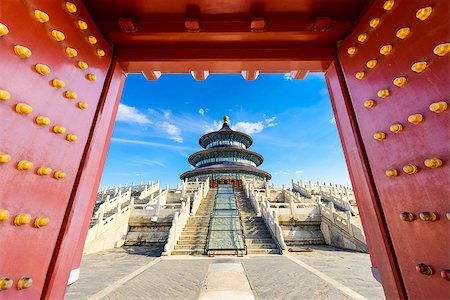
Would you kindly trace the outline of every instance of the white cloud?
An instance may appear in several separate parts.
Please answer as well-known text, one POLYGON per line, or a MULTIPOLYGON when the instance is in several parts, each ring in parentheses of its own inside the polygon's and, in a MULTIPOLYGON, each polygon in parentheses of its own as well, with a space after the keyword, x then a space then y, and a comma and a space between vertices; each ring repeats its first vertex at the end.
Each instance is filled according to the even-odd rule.
POLYGON ((278 123, 274 123, 274 122, 276 119, 275 115, 274 117, 269 118, 265 119, 265 122, 267 127, 274 127, 274 126, 278 125, 278 123))
POLYGON ((164 118, 169 119, 171 118, 172 114, 170 110, 163 110, 164 118))
POLYGON ((199 114, 203 116, 207 113, 208 109, 200 108, 198 111, 199 114))
MULTIPOLYGON (((235 124, 231 124, 231 127, 233 130, 243 132, 250 135, 253 134, 258 133, 262 131, 266 128, 271 127, 278 125, 279 124, 275 123, 276 117, 265 118, 263 121, 253 122, 248 122, 242 121, 235 124)), ((205 132, 209 132, 218 130, 222 127, 222 123, 214 120, 212 124, 207 124, 202 127, 205 132)))
POLYGON ((221 129, 222 125, 222 123, 218 121, 214 120, 212 124, 204 124, 202 127, 203 131, 206 133, 213 131, 217 131, 217 130, 221 129))
POLYGON ((134 107, 123 104, 119 104, 118 112, 116 117, 116 121, 130 123, 142 124, 142 125, 151 123, 149 119, 136 108, 134 107))
POLYGON ((265 119, 266 124, 267 123, 271 123, 276 120, 276 117, 275 116, 267 119, 265 119))
POLYGON ((336 121, 334 116, 333 118, 329 119, 329 123, 332 124, 336 124, 336 121))
POLYGON ((165 121, 159 125, 162 130, 169 135, 169 139, 173 140, 182 144, 183 140, 181 136, 181 130, 176 126, 166 121, 165 121))
POLYGON ((139 160, 139 162, 140 164, 152 166, 157 165, 163 167, 165 166, 164 163, 154 160, 147 160, 143 159, 145 160, 139 160))
POLYGON ((234 130, 243 132, 250 135, 253 134, 261 132, 265 127, 262 121, 258 122, 239 122, 237 123, 233 126, 232 127, 234 130))
POLYGON ((287 80, 293 80, 293 77, 291 73, 285 73, 284 75, 284 79, 287 80))
POLYGON ((298 174, 302 174, 303 172, 303 170, 296 170, 295 173, 298 174))

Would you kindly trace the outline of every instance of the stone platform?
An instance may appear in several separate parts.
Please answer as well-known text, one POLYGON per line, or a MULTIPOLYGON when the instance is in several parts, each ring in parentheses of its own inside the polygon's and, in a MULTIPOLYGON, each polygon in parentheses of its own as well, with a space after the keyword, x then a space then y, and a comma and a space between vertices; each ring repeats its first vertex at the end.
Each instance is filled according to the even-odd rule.
POLYGON ((328 246, 309 246, 313 252, 293 252, 286 255, 252 255, 241 258, 230 256, 207 257, 203 256, 182 256, 160 257, 161 249, 127 247, 85 256, 82 262, 80 279, 68 288, 65 299, 220 299, 370 299, 379 300, 384 299, 382 287, 371 275, 369 254, 343 250, 328 246))

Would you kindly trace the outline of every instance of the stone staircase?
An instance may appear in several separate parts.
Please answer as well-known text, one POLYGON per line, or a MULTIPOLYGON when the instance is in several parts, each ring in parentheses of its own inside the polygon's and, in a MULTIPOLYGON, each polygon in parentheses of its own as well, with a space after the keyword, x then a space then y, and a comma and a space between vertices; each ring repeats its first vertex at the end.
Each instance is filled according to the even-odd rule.
POLYGON ((281 253, 280 250, 274 242, 270 233, 262 218, 257 216, 249 200, 245 196, 242 189, 235 189, 235 194, 237 202, 237 206, 239 210, 244 231, 245 241, 247 248, 247 254, 277 254, 281 253))
POLYGON ((190 217, 173 250, 171 255, 204 255, 208 232, 211 212, 213 208, 215 195, 217 192, 217 188, 215 189, 211 188, 206 196, 202 201, 195 215, 190 217))

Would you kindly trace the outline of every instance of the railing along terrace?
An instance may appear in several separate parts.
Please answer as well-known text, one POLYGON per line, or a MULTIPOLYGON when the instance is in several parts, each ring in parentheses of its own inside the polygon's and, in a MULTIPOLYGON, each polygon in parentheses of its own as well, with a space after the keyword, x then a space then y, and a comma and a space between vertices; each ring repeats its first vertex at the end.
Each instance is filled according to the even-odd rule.
POLYGON ((131 209, 130 209, 133 204, 133 200, 131 197, 131 190, 129 187, 129 190, 123 194, 119 192, 117 196, 113 198, 109 198, 109 194, 107 201, 106 201, 100 205, 96 213, 96 217, 91 220, 91 226, 88 232, 86 240, 86 244, 94 240, 103 233, 107 231, 126 218, 128 220, 131 209))
POLYGON ((319 202, 319 207, 322 218, 326 218, 330 222, 340 228, 351 236, 363 243, 366 244, 365 236, 361 228, 354 222, 351 214, 349 211, 345 212, 345 217, 336 212, 333 202, 329 202, 327 206, 319 202))
POLYGON ((203 198, 205 198, 207 194, 209 191, 209 184, 210 186, 209 177, 206 181, 200 184, 195 192, 194 191, 192 203, 191 215, 195 215, 198 209, 203 198))
POLYGON ((176 243, 180 236, 188 220, 190 215, 190 197, 188 200, 182 203, 180 211, 175 213, 172 221, 172 225, 169 231, 168 239, 164 249, 163 255, 169 256, 174 249, 176 243))
POLYGON ((308 194, 312 196, 320 194, 320 191, 322 191, 330 193, 336 197, 342 195, 347 198, 351 202, 355 202, 355 197, 352 188, 340 185, 341 186, 330 184, 323 183, 323 185, 318 182, 316 183, 299 181, 296 182, 292 179, 292 186, 293 190, 298 192, 302 194, 303 192, 305 197, 308 197, 308 194))
POLYGON ((250 199, 251 204, 253 208, 257 215, 257 216, 261 216, 261 210, 259 202, 257 199, 257 198, 253 184, 253 182, 249 180, 243 180, 243 188, 245 196, 250 199))
POLYGON ((325 201, 333 203, 336 206, 345 211, 347 211, 354 215, 358 214, 357 213, 350 204, 348 199, 344 198, 341 194, 339 198, 328 192, 320 191, 320 196, 321 200, 325 200, 325 201))
POLYGON ((328 202, 332 202, 339 208, 345 211, 349 211, 354 215, 358 214, 356 208, 352 207, 352 204, 356 205, 353 192, 350 188, 333 186, 320 185, 319 183, 315 184, 311 184, 311 181, 307 184, 300 181, 296 182, 292 181, 292 189, 302 195, 308 198, 313 198, 317 195, 319 195, 320 199, 328 202))
POLYGON ((270 202, 266 199, 264 199, 261 203, 261 214, 272 236, 277 243, 281 251, 282 250, 283 251, 287 249, 287 247, 284 241, 283 233, 278 221, 277 212, 274 210, 270 208, 270 202))

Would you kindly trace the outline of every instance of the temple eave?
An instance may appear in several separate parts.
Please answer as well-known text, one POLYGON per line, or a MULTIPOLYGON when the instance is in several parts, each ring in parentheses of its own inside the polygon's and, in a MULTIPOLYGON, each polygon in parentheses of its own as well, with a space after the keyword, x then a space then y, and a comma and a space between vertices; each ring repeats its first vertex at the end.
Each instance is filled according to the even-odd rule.
POLYGON ((252 175, 256 175, 269 180, 273 177, 269 173, 255 168, 247 167, 240 167, 232 166, 228 167, 226 166, 221 168, 213 167, 208 167, 191 170, 184 173, 180 175, 180 179, 183 180, 186 178, 190 178, 194 176, 201 175, 206 174, 204 175, 215 173, 223 173, 227 172, 238 173, 242 173, 252 175))

